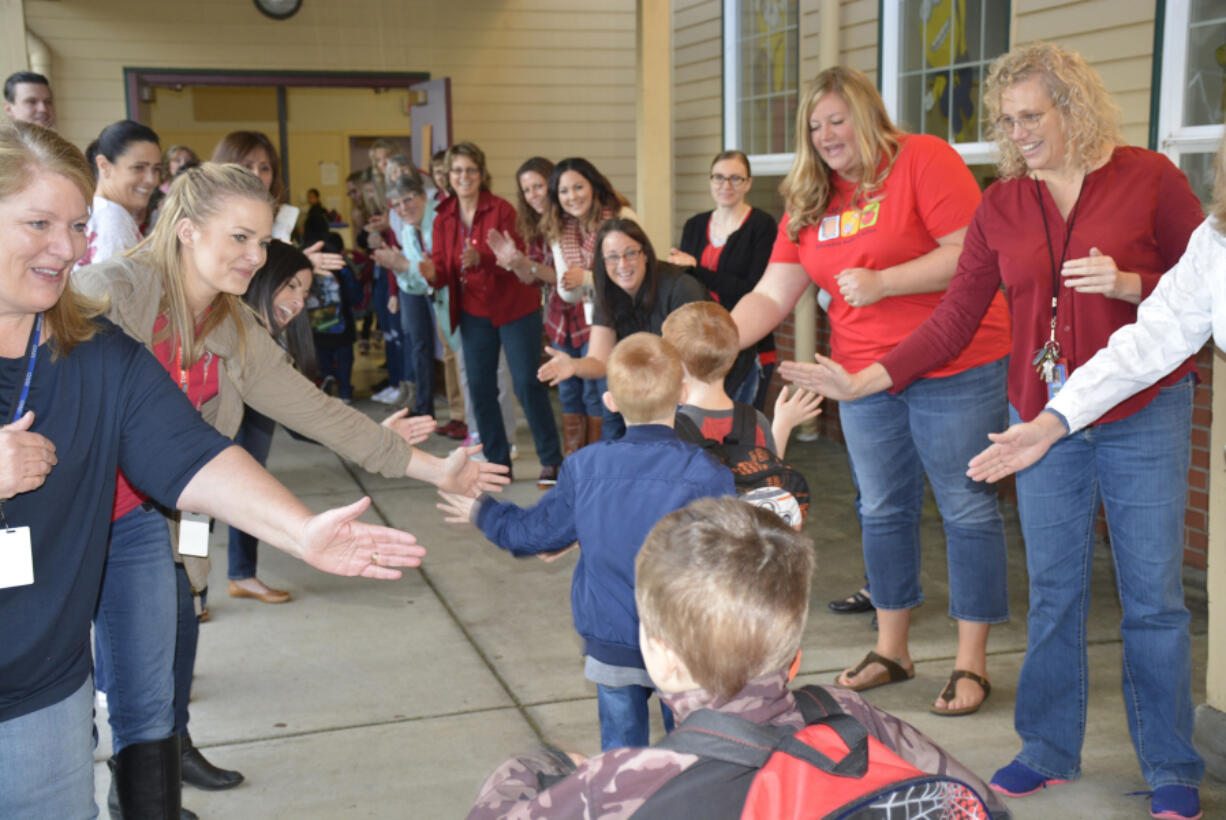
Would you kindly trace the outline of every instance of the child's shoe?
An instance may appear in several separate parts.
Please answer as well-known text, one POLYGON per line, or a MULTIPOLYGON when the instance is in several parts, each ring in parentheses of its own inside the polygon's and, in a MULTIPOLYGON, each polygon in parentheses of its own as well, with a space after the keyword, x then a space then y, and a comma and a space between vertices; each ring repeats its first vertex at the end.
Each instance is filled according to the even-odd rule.
POLYGON ((1033 794, 1051 785, 1067 784, 1067 780, 1047 778, 1015 759, 1008 765, 998 770, 993 776, 989 785, 994 791, 1009 797, 1021 797, 1033 794))
POLYGON ((1200 806, 1198 788, 1179 785, 1158 786, 1151 794, 1151 816, 1160 820, 1197 820, 1203 816, 1200 806))

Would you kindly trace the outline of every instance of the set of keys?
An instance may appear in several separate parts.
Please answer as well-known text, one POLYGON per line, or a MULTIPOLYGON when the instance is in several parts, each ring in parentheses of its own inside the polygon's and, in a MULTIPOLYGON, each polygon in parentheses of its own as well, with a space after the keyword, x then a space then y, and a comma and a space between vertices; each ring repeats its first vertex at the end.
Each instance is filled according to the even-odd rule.
POLYGON ((1036 353, 1032 362, 1040 378, 1047 384, 1049 399, 1055 396, 1067 381, 1068 373, 1067 361, 1061 357, 1061 350, 1058 342, 1053 338, 1047 341, 1036 353))

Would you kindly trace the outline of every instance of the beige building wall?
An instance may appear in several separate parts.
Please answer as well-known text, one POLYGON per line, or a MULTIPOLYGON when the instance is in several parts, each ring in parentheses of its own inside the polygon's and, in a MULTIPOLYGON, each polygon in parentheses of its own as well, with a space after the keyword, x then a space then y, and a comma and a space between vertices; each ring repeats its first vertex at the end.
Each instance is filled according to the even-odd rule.
MULTIPOLYGON (((25 24, 50 45, 61 132, 83 147, 107 124, 125 116, 123 68, 138 67, 245 70, 422 71, 452 80, 454 138, 474 140, 486 151, 497 194, 514 196, 513 172, 524 159, 537 153, 554 159, 580 154, 592 160, 633 202, 635 183, 635 6, 633 0, 464 0, 460 4, 427 0, 364 0, 309 2, 289 21, 274 21, 261 15, 250 0, 25 0, 25 24)), ((326 123, 343 131, 344 123, 326 123)))

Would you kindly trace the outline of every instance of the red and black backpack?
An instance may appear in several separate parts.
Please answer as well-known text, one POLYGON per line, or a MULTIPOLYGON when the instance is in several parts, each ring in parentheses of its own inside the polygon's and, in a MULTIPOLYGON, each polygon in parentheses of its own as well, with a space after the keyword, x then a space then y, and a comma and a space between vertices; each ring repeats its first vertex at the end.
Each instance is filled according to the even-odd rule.
POLYGON ((951 777, 924 773, 895 754, 869 733, 859 721, 843 712, 822 687, 808 686, 793 693, 807 725, 799 730, 756 724, 734 715, 703 709, 691 715, 656 747, 699 756, 700 760, 657 790, 633 816, 633 820, 671 820, 687 816, 714 820, 912 820, 989 820, 991 815, 985 802, 972 787, 951 777))

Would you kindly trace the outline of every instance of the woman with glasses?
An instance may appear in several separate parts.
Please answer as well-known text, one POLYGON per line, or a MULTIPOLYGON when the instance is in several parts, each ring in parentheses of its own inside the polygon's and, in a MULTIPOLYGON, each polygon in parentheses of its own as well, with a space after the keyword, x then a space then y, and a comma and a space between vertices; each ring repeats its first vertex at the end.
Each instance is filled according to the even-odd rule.
MULTIPOLYGON (((1001 180, 989 188, 970 226, 956 276, 939 308, 927 322, 879 362, 851 374, 827 359, 808 367, 802 384, 836 398, 858 398, 882 390, 907 392, 914 381, 958 352, 1003 284, 1009 295, 1014 330, 1007 388, 1012 422, 1033 420, 1070 375, 1101 349, 1116 330, 1136 320, 1137 305, 1179 259, 1204 215, 1183 174, 1161 154, 1121 144, 1117 110, 1097 73, 1079 55, 1052 45, 1019 46, 992 65, 984 98, 996 121, 1001 180)), ((1188 620, 1181 583, 1182 543, 1195 365, 1188 357, 1155 384, 1107 409, 1094 424, 1057 442, 1043 460, 1017 474, 1017 491, 1030 583, 1027 651, 1018 686, 1014 723, 1024 745, 1015 760, 994 775, 993 788, 1016 797, 1079 777, 1089 678, 1085 630, 1097 511, 1105 506, 1122 610, 1124 703, 1142 772, 1154 791, 1150 808, 1159 817, 1199 817, 1197 790, 1204 764, 1190 742, 1193 725, 1188 620)), ((976 435, 970 443, 977 452, 986 442, 976 435)))
POLYGON ((509 202, 489 192, 490 180, 483 151, 471 142, 460 142, 449 148, 446 161, 452 195, 439 204, 433 227, 432 259, 434 271, 421 271, 434 286, 449 288, 452 324, 460 327, 462 348, 472 403, 471 415, 476 422, 486 458, 495 463, 511 467, 510 446, 498 401, 497 371, 500 351, 505 349, 515 391, 530 426, 541 467, 537 485, 543 490, 555 485, 562 455, 548 391, 533 377, 538 366, 542 324, 539 290, 498 265, 488 240, 491 229, 510 236, 522 251, 522 241, 515 229, 516 210, 509 202))
MULTIPOLYGON (((783 321, 812 281, 833 295, 830 315, 832 359, 856 370, 886 354, 934 311, 955 269, 968 224, 980 200, 979 186, 957 153, 938 137, 903 133, 892 124, 874 84, 861 72, 836 66, 819 74, 802 100, 797 119, 797 156, 782 188, 788 210, 763 279, 732 310, 744 345, 752 345, 783 321)), ((949 615, 958 621, 958 648, 953 673, 931 708, 941 715, 962 715, 976 711, 988 695, 986 650, 990 624, 1008 620, 1004 529, 994 489, 966 481, 965 464, 988 433, 1001 430, 1006 422, 1005 383, 1009 330, 1004 298, 998 295, 984 303, 985 321, 976 323, 951 362, 901 393, 839 403, 840 420, 860 500, 863 554, 880 625, 876 647, 836 679, 839 685, 858 690, 910 679, 916 674, 907 646, 912 609, 922 603, 919 531, 926 475, 933 488, 944 526, 949 568, 949 615)), ((779 368, 784 377, 803 387, 803 375, 817 365, 785 362, 779 368)))
MULTIPOLYGON (((757 284, 766 268, 777 232, 777 223, 771 215, 748 204, 745 199, 753 183, 748 157, 742 151, 730 150, 717 154, 710 168, 711 193, 716 205, 716 209, 692 216, 684 225, 680 246, 670 250, 669 262, 682 266, 709 289, 717 301, 730 311, 757 284)), ((763 408, 767 386, 775 368, 775 345, 773 333, 768 333, 757 345, 758 362, 733 395, 734 399, 763 408)))

